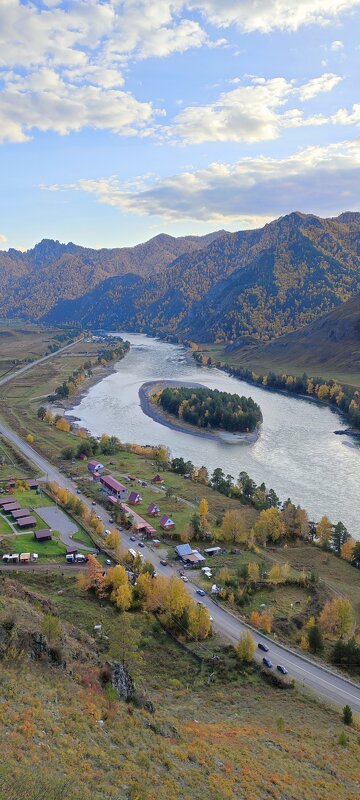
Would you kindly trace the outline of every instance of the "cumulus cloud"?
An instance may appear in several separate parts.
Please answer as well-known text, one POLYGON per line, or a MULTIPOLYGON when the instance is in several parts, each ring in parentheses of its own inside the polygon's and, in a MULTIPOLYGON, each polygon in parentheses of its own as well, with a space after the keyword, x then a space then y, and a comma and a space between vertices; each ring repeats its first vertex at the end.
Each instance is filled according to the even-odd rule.
POLYGON ((266 157, 244 158, 233 164, 214 163, 203 169, 193 172, 184 172, 165 178, 147 178, 133 186, 120 183, 116 177, 99 180, 81 180, 72 184, 41 187, 55 191, 82 191, 94 194, 98 201, 118 208, 128 213, 161 217, 173 221, 194 220, 218 224, 235 223, 250 226, 261 224, 268 219, 287 213, 290 208, 322 214, 335 214, 347 208, 360 209, 358 189, 360 178, 360 139, 321 147, 310 147, 290 156, 278 159, 266 157))
MULTIPOLYGON (((243 141, 249 143, 275 139, 279 136, 282 128, 322 125, 330 120, 320 114, 307 117, 297 108, 283 109, 291 98, 299 98, 301 102, 308 100, 323 92, 329 92, 341 81, 341 77, 331 73, 326 73, 299 87, 282 77, 267 80, 261 77, 251 78, 247 85, 240 85, 235 89, 221 94, 218 100, 211 104, 186 108, 175 117, 173 125, 162 129, 161 134, 173 138, 179 138, 185 142, 198 144, 207 141, 243 141)), ((238 79, 232 79, 231 83, 238 83, 238 79)))
POLYGON ((251 0, 200 0, 189 0, 189 7, 200 9, 213 24, 224 27, 235 24, 242 30, 246 32, 259 31, 265 33, 278 29, 293 31, 304 25, 316 24, 325 25, 334 20, 340 15, 358 8, 360 0, 261 0, 257 2, 251 0))
POLYGON ((331 45, 330 49, 335 52, 340 51, 343 49, 344 49, 344 43, 340 40, 336 40, 332 42, 331 45))

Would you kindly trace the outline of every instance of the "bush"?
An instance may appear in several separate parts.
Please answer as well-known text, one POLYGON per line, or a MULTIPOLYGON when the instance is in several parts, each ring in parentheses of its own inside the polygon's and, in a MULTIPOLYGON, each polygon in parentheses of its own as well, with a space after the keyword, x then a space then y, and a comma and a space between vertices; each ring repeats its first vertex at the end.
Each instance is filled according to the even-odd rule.
POLYGON ((349 725, 351 725, 353 720, 353 715, 351 707, 349 705, 345 705, 343 709, 343 716, 342 714, 344 724, 349 725))

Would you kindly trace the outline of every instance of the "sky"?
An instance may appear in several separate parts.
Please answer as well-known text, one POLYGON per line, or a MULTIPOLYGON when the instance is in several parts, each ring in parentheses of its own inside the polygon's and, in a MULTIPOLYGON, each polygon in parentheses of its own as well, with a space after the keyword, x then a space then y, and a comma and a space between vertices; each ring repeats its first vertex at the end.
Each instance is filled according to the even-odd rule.
POLYGON ((28 249, 44 237, 96 247, 130 246, 163 232, 174 235, 201 234, 222 228, 230 230, 259 227, 276 218, 296 210, 328 217, 360 207, 360 0, 73 0, 0 0, 0 248, 28 249))

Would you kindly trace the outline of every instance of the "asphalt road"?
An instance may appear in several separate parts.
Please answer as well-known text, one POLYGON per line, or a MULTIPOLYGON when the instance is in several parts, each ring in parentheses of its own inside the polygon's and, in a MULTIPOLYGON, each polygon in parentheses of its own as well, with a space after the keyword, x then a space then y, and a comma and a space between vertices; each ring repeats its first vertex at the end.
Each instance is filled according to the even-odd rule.
MULTIPOLYGON (((253 631, 254 637, 257 643, 261 641, 266 642, 269 647, 269 651, 266 655, 272 660, 274 670, 278 664, 284 665, 289 673, 289 677, 295 679, 297 684, 311 690, 324 699, 342 706, 349 704, 355 712, 360 713, 360 685, 353 683, 335 672, 314 662, 275 642, 269 638, 253 631)), ((0 420, 0 433, 14 444, 44 475, 47 481, 55 481, 72 491, 76 491, 76 485, 71 479, 67 478, 56 468, 6 425, 0 420)), ((208 609, 213 620, 213 628, 233 643, 237 643, 241 635, 248 627, 233 615, 216 604, 211 598, 206 595, 200 599, 208 609)), ((170 565, 165 567, 160 564, 161 554, 154 548, 146 544, 142 550, 144 557, 153 563, 158 573, 169 576, 177 573, 176 568, 170 565)), ((108 526, 109 514, 101 506, 97 506, 95 510, 100 516, 103 522, 108 526)), ((188 571, 189 581, 186 585, 190 593, 195 600, 200 600, 188 571)), ((123 531, 122 542, 127 547, 135 547, 128 534, 123 531)), ((84 495, 79 495, 84 502, 89 506, 89 501, 84 495)), ((258 657, 262 658, 264 654, 258 651, 258 657)))

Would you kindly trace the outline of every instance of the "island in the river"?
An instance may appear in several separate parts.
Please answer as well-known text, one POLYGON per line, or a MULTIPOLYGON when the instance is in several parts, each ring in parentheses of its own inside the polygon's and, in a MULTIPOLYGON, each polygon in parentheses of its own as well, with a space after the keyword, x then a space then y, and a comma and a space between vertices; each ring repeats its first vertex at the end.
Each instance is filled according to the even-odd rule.
POLYGON ((261 408, 250 398, 242 397, 238 395, 211 389, 200 384, 174 381, 158 381, 143 384, 140 388, 139 393, 140 401, 143 412, 156 421, 172 429, 209 439, 216 439, 230 443, 252 443, 257 439, 262 418, 261 408))

